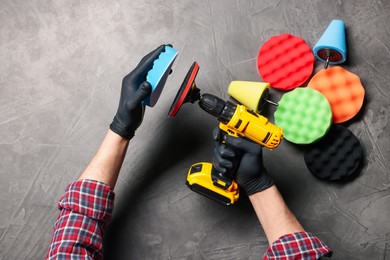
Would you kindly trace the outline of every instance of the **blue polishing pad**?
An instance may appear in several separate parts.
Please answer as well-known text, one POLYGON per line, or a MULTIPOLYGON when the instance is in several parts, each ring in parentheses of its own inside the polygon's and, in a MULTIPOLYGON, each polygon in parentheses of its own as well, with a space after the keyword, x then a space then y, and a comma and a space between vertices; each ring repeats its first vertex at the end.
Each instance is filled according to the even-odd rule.
POLYGON ((141 102, 145 105, 152 107, 156 104, 164 87, 172 66, 175 59, 179 52, 173 48, 169 46, 165 46, 165 51, 161 52, 158 58, 154 61, 152 69, 147 73, 146 80, 150 83, 152 87, 152 91, 150 95, 144 100, 141 102))
POLYGON ((341 20, 333 20, 329 25, 319 40, 313 48, 313 52, 317 59, 323 62, 325 62, 327 58, 328 53, 330 57, 329 64, 338 64, 342 63, 346 60, 347 52, 345 30, 345 23, 341 20))

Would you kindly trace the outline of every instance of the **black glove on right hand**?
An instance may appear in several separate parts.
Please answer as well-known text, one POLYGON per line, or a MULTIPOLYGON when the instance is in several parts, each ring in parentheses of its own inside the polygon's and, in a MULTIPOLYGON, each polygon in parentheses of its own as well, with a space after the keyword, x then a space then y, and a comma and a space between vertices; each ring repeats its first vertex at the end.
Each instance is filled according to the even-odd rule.
POLYGON ((233 168, 236 160, 241 159, 239 163, 235 174, 235 178, 239 186, 244 189, 248 196, 261 191, 270 187, 274 184, 273 180, 269 177, 263 164, 262 153, 262 148, 259 144, 240 138, 229 136, 226 134, 223 135, 224 144, 220 139, 222 131, 218 128, 216 128, 213 133, 214 138, 216 142, 216 146, 214 150, 213 165, 217 171, 224 173, 229 169, 233 168))

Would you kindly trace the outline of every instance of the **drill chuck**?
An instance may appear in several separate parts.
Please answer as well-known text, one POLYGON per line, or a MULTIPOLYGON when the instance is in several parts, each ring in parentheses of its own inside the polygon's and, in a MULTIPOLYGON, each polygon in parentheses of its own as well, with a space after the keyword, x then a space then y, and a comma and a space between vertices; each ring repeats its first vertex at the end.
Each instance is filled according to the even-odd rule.
POLYGON ((203 110, 212 115, 215 117, 219 117, 223 110, 226 102, 218 97, 215 96, 210 94, 202 94, 199 101, 199 105, 203 110))
POLYGON ((233 116, 234 113, 237 107, 236 105, 228 101, 226 102, 220 98, 216 96, 209 94, 204 94, 200 97, 199 104, 199 105, 203 110, 217 118, 221 123, 227 124, 233 116))

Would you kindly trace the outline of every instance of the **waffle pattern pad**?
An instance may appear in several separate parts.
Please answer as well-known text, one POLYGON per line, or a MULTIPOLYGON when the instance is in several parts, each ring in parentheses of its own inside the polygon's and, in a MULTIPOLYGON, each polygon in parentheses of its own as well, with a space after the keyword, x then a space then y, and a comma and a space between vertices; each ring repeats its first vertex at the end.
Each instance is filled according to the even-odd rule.
POLYGON ((285 139, 293 143, 300 144, 309 144, 318 140, 326 134, 330 127, 332 119, 332 115, 330 106, 326 98, 318 91, 308 88, 298 88, 283 95, 275 114, 275 124, 283 129, 285 139))
POLYGON ((328 100, 331 106, 333 117, 333 123, 339 123, 344 122, 355 116, 361 108, 364 100, 365 91, 358 76, 339 66, 335 66, 327 69, 323 69, 313 76, 308 85, 308 87, 320 91, 328 100))
POLYGON ((304 160, 309 170, 316 176, 322 179, 333 181, 337 181, 342 180, 356 173, 363 156, 363 151, 358 139, 355 135, 346 128, 340 125, 333 125, 324 138, 317 142, 307 147, 304 153, 304 160))
POLYGON ((151 70, 149 70, 146 79, 152 86, 152 91, 150 95, 142 102, 145 105, 152 107, 156 104, 161 94, 166 82, 172 66, 177 55, 178 55, 178 51, 173 48, 169 46, 165 46, 165 51, 161 52, 158 58, 153 62, 153 66, 151 70))
POLYGON ((271 87, 282 90, 291 90, 301 85, 309 78, 313 71, 314 61, 314 56, 310 47, 303 39, 289 34, 282 34, 273 37, 262 45, 259 52, 257 62, 258 71, 262 79, 266 82, 270 83, 271 87))

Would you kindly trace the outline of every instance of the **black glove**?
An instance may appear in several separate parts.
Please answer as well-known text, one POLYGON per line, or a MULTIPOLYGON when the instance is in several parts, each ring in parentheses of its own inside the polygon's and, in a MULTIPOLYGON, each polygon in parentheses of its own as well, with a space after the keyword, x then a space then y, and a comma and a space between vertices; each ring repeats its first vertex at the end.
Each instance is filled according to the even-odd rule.
POLYGON ((162 45, 145 56, 142 59, 134 70, 124 77, 122 84, 121 94, 117 112, 109 128, 114 132, 127 139, 131 139, 134 135, 135 131, 140 125, 142 123, 145 106, 140 102, 143 100, 151 93, 152 88, 149 82, 146 81, 146 77, 149 70, 152 69, 154 60, 157 59, 161 52, 164 51, 166 45, 162 45))
POLYGON ((262 148, 259 144, 240 138, 229 136, 218 128, 213 130, 213 135, 215 142, 215 147, 213 155, 213 165, 215 169, 223 174, 236 169, 235 178, 239 186, 244 189, 248 196, 261 191, 270 187, 274 184, 273 180, 269 177, 263 164, 262 153, 262 148))

